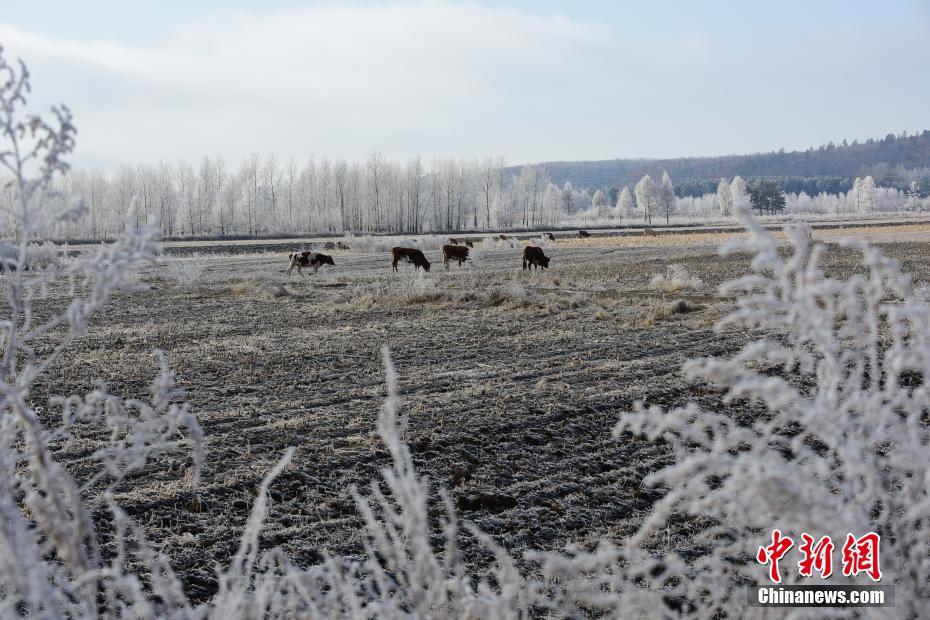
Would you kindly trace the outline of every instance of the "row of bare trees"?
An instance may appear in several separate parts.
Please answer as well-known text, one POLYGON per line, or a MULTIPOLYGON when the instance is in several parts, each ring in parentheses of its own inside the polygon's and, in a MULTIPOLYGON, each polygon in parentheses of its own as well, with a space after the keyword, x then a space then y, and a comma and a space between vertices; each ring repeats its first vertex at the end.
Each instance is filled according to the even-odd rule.
MULTIPOLYGON (((109 174, 98 171, 74 170, 56 180, 58 208, 83 200, 89 216, 77 222, 69 222, 53 232, 57 237, 94 239, 111 238, 156 218, 164 234, 220 236, 305 233, 380 232, 412 233, 480 229, 551 226, 557 222, 566 206, 561 190, 553 185, 543 169, 528 164, 521 169, 507 168, 504 159, 488 157, 479 160, 435 159, 425 163, 419 156, 403 162, 390 161, 377 151, 364 161, 312 159, 301 165, 291 159, 283 162, 275 156, 252 156, 233 169, 220 158, 204 158, 197 167, 189 163, 124 166, 109 174)), ((14 197, 8 193, 0 196, 0 203, 9 203, 14 197)))

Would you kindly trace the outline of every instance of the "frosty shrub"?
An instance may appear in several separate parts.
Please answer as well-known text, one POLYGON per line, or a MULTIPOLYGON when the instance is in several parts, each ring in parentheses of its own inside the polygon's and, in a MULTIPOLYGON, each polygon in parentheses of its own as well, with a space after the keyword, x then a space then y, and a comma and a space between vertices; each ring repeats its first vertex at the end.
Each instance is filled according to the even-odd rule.
MULTIPOLYGON (((26 250, 24 265, 25 270, 45 269, 49 267, 62 268, 68 262, 60 247, 51 242, 46 241, 42 243, 30 243, 26 250)), ((7 242, 0 242, 0 272, 6 267, 14 270, 20 258, 20 249, 18 244, 7 242)))
POLYGON ((672 292, 684 290, 697 290, 703 287, 703 282, 698 278, 691 277, 685 268, 680 264, 672 264, 667 266, 665 274, 655 274, 651 279, 649 283, 649 288, 655 290, 663 292, 672 292))
POLYGON ((152 457, 194 445, 192 480, 196 482, 202 458, 199 427, 186 405, 178 404, 172 376, 162 358, 161 373, 153 382, 148 400, 123 400, 107 393, 103 385, 87 394, 55 397, 46 409, 60 414, 46 426, 33 402, 32 388, 117 291, 127 284, 130 271, 153 260, 155 229, 129 230, 125 237, 90 256, 63 263, 55 246, 35 243, 58 223, 79 218, 84 210, 80 204, 57 213, 49 211, 52 179, 68 169, 63 157, 73 150, 75 129, 68 108, 54 108, 52 123, 35 116, 20 119, 19 111, 29 90, 29 76, 24 64, 17 68, 7 63, 0 47, 0 163, 13 203, 6 214, 9 228, 3 232, 14 241, 3 248, 4 303, 0 317, 0 525, 0 617, 92 617, 101 607, 115 610, 143 591, 140 579, 111 566, 101 557, 99 540, 91 514, 99 508, 113 508, 110 493, 129 473, 149 466, 152 457), (68 444, 75 428, 109 430, 110 440, 89 457, 98 464, 98 473, 78 481, 56 458, 57 449, 68 444), (42 307, 55 286, 70 292, 73 299, 62 314, 49 316, 32 310, 42 307))
MULTIPOLYGON (((753 251, 752 274, 724 285, 721 292, 737 295, 737 308, 717 325, 718 330, 760 329, 762 336, 730 359, 710 358, 689 361, 683 370, 696 381, 708 381, 725 390, 725 400, 745 413, 735 419, 731 412, 704 411, 694 403, 668 411, 641 408, 623 417, 614 434, 629 432, 667 441, 676 455, 676 464, 651 476, 647 482, 669 489, 629 546, 645 545, 682 512, 705 526, 693 540, 693 549, 707 549, 690 563, 673 553, 641 566, 643 582, 655 600, 679 597, 697 618, 724 611, 731 618, 748 614, 744 592, 735 585, 761 581, 755 553, 776 527, 799 540, 801 533, 838 539, 840 548, 847 533, 877 532, 881 537, 883 583, 896 585, 895 616, 918 617, 925 606, 930 565, 930 503, 927 462, 930 440, 927 413, 930 408, 930 307, 911 296, 910 279, 895 262, 860 241, 842 243, 862 253, 862 272, 842 281, 825 276, 819 265, 825 246, 813 244, 807 227, 786 227, 791 252, 785 260, 779 254, 777 240, 744 211, 740 214, 752 237, 732 242, 724 251, 753 251)), ((789 564, 783 583, 802 581, 789 564)), ((844 577, 836 570, 829 583, 843 583, 844 577)))

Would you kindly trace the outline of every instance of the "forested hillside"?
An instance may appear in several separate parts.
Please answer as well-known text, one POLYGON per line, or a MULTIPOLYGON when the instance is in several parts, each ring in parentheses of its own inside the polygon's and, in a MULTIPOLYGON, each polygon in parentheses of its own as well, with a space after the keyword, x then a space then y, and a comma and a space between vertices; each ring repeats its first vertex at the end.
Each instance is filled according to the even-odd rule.
POLYGON ((577 188, 632 187, 646 173, 658 179, 665 170, 674 178, 678 195, 699 195, 714 191, 720 178, 731 178, 737 175, 747 178, 774 178, 784 190, 791 192, 805 191, 809 194, 847 192, 856 176, 872 175, 879 185, 904 189, 913 181, 918 181, 923 189, 930 185, 930 129, 913 135, 888 135, 881 139, 839 144, 830 143, 802 151, 779 151, 757 154, 651 160, 647 159, 625 159, 596 161, 546 162, 541 165, 554 184, 561 185, 568 181, 577 188))

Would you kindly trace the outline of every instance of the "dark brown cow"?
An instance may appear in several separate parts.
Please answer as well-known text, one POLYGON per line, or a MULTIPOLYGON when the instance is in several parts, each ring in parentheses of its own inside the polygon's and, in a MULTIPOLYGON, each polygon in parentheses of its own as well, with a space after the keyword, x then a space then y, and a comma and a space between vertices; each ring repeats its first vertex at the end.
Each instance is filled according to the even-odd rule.
POLYGON ((532 246, 527 246, 524 248, 523 259, 523 269, 525 270, 532 266, 537 268, 541 267, 545 269, 549 266, 550 258, 545 256, 542 249, 540 247, 532 246))
POLYGON ((397 266, 398 262, 402 261, 414 264, 416 271, 422 266, 427 273, 430 268, 430 263, 419 249, 399 247, 394 247, 391 249, 392 257, 392 267, 394 271, 398 271, 397 266))
POLYGON ((550 232, 551 233, 545 233, 545 238, 549 240, 550 241, 555 241, 555 239, 554 235, 550 232))
POLYGON ((288 255, 290 263, 287 271, 287 275, 291 275, 292 270, 296 267, 299 275, 302 275, 301 267, 311 267, 315 275, 320 266, 327 264, 335 266, 332 256, 310 251, 302 251, 304 252, 292 253, 288 255))
POLYGON ((588 232, 584 230, 579 230, 578 234, 580 238, 587 238, 591 236, 592 235, 588 232))
POLYGON ((446 269, 448 269, 450 261, 458 261, 459 266, 469 258, 469 251, 468 247, 457 245, 444 245, 442 248, 443 261, 446 269))

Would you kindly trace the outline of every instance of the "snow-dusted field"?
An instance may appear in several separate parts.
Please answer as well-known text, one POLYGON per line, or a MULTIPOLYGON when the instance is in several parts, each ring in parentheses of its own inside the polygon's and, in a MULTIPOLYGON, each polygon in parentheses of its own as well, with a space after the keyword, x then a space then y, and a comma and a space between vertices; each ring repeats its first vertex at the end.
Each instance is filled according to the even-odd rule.
MULTIPOLYGON (((259 481, 289 446, 297 446, 296 458, 272 486, 270 515, 261 544, 282 547, 300 564, 317 563, 323 553, 360 554, 359 522, 349 485, 366 486, 390 460, 374 431, 385 388, 379 349, 387 343, 397 367, 409 425, 406 437, 420 473, 449 490, 462 518, 475 523, 517 555, 524 548, 559 549, 572 542, 585 546, 603 538, 619 541, 639 526, 659 492, 640 486, 644 476, 671 461, 666 447, 641 439, 612 440, 610 432, 620 414, 638 400, 670 408, 691 400, 724 410, 716 390, 684 380, 678 368, 685 359, 733 352, 752 337, 750 333, 714 333, 712 326, 733 300, 715 294, 717 284, 747 272, 749 256, 721 258, 714 252, 724 233, 608 238, 541 243, 553 262, 549 271, 521 271, 521 242, 478 243, 475 263, 444 270, 437 250, 426 249, 433 270, 417 274, 405 263, 393 274, 385 251, 332 251, 337 266, 324 268, 315 276, 285 276, 286 252, 302 248, 300 243, 172 245, 160 264, 137 275, 145 290, 120 295, 33 392, 35 398, 89 391, 95 378, 105 378, 113 394, 140 396, 159 368, 152 349, 163 349, 205 431, 207 460, 200 487, 192 491, 184 481, 184 464, 133 477, 116 498, 170 558, 193 596, 201 600, 216 589, 214 564, 225 564, 235 550, 259 481)), ((930 279, 930 236, 923 227, 881 233, 911 235, 883 249, 921 280, 930 279)), ((824 258, 828 273, 851 273, 858 255, 835 247, 824 258)), ((89 433, 83 443, 67 447, 62 457, 80 472, 82 460, 103 438, 89 433)), ((690 527, 686 521, 660 543, 669 548, 686 548, 690 527)), ((467 542, 466 557, 477 564, 486 561, 486 552, 467 542)))

